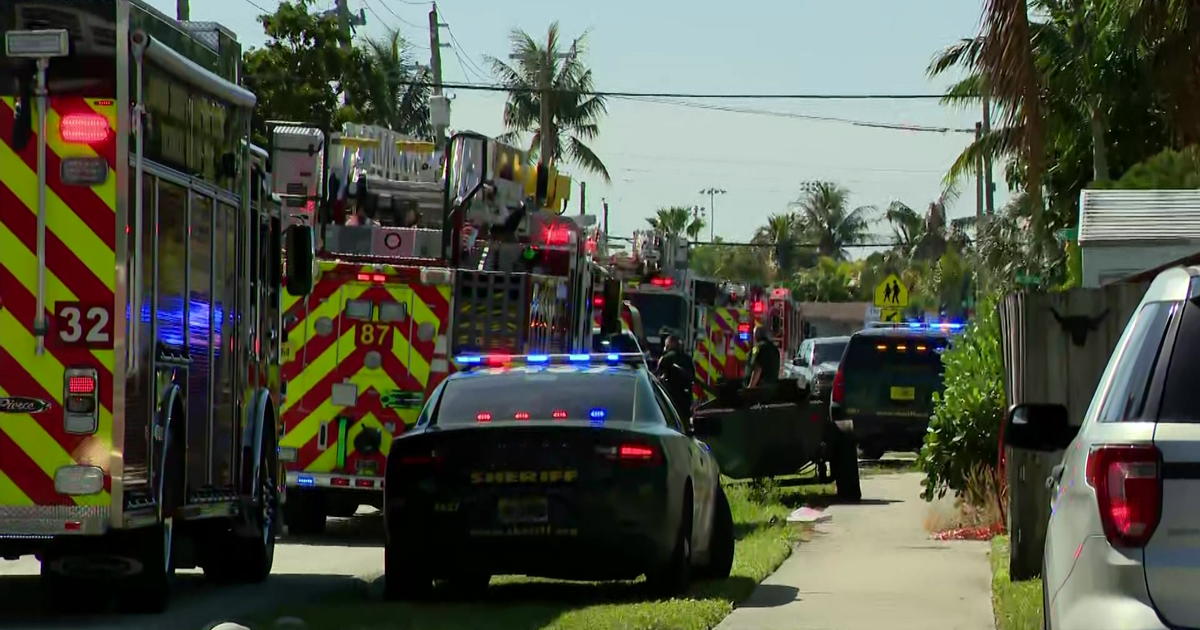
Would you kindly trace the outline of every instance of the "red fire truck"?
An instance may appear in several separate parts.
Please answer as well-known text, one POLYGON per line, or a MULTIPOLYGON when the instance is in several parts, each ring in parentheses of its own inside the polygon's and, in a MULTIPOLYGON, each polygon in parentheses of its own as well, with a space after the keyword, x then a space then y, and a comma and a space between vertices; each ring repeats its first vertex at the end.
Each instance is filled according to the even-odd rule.
MULTIPOLYGON (((242 52, 231 32, 216 24, 175 21, 137 0, 8 0, 0 5, 5 51, 0 63, 0 287, 0 558, 37 554, 57 607, 99 592, 112 591, 132 610, 161 610, 168 600, 168 578, 176 568, 202 567, 212 579, 260 581, 272 568, 281 475, 277 460, 278 359, 281 216, 263 187, 265 156, 248 142, 255 96, 237 85, 242 52)), ((291 235, 299 251, 304 233, 291 235)))
POLYGON ((544 178, 546 196, 538 203, 536 173, 523 152, 475 133, 453 136, 444 169, 434 148, 377 127, 350 125, 328 138, 327 165, 323 165, 324 134, 315 128, 285 124, 274 127, 276 188, 295 210, 293 219, 320 228, 319 274, 311 296, 286 296, 287 357, 284 368, 288 396, 283 408, 284 434, 280 444, 287 471, 286 518, 292 533, 317 533, 324 528, 327 516, 350 516, 361 504, 381 505, 386 458, 393 437, 414 423, 427 394, 452 370, 454 353, 566 352, 587 347, 591 333, 591 262, 580 224, 555 212, 564 202, 553 192, 570 190, 557 174, 544 178))

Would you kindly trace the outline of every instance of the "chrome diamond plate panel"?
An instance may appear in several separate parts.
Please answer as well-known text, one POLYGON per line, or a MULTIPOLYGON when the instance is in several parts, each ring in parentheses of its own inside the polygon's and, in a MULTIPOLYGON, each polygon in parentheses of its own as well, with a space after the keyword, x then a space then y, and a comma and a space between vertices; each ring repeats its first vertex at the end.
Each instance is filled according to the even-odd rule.
POLYGON ((62 535, 103 535, 109 528, 110 506, 0 506, 0 535, 8 537, 62 535))

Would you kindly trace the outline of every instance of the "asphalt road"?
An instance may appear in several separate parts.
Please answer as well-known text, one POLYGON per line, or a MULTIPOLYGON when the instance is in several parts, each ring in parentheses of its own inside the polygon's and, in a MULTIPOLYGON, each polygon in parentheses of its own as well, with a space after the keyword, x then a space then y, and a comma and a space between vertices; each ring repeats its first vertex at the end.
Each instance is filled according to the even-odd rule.
MULTIPOLYGON (((200 630, 220 621, 234 620, 251 614, 286 609, 289 603, 306 604, 316 597, 339 591, 365 590, 368 582, 383 572, 383 533, 381 516, 376 513, 345 519, 330 519, 328 533, 317 539, 298 540, 285 538, 277 545, 273 573, 265 583, 252 585, 219 586, 208 584, 198 570, 179 571, 175 580, 171 607, 162 615, 122 615, 115 612, 74 615, 57 612, 53 603, 47 603, 38 578, 39 564, 32 556, 13 561, 0 560, 0 626, 6 629, 153 630, 200 630)), ((54 597, 71 597, 67 592, 54 597)))

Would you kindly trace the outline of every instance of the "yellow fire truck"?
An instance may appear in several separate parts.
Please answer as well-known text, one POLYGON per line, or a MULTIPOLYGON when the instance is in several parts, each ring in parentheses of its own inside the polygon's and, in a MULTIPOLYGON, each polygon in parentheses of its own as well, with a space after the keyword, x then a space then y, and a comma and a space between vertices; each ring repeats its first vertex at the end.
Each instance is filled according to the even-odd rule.
POLYGON ((210 578, 261 581, 272 567, 281 476, 276 454, 277 432, 281 216, 263 187, 265 155, 248 142, 255 96, 237 85, 242 50, 231 33, 215 23, 177 22, 137 0, 9 0, 0 5, 0 25, 5 47, 0 63, 0 366, 0 558, 37 554, 47 581, 58 605, 111 588, 128 608, 157 611, 167 604, 169 575, 177 568, 201 566, 210 578))
POLYGON ((286 361, 283 370, 287 393, 282 417, 285 427, 280 446, 287 473, 286 521, 291 532, 313 534, 324 530, 327 516, 351 516, 363 504, 381 506, 386 457, 394 436, 413 424, 427 394, 452 370, 455 352, 562 352, 587 346, 591 332, 590 260, 581 225, 556 211, 564 204, 570 181, 549 172, 542 176, 542 201, 538 204, 538 175, 523 152, 474 133, 452 137, 446 161, 429 146, 378 127, 352 124, 327 138, 319 129, 282 123, 272 131, 276 187, 295 222, 320 228, 319 276, 309 296, 285 296, 286 361))

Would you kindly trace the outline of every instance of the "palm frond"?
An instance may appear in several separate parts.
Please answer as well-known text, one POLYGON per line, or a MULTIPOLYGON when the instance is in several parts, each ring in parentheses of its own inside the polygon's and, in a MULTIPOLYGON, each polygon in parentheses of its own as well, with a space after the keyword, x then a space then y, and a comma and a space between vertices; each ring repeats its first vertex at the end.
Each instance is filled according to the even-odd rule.
POLYGON ((577 138, 571 137, 568 142, 569 150, 569 155, 574 162, 586 170, 600 175, 606 183, 611 183, 611 177, 606 167, 590 147, 577 138))

